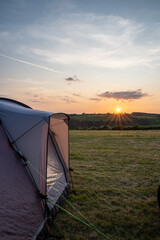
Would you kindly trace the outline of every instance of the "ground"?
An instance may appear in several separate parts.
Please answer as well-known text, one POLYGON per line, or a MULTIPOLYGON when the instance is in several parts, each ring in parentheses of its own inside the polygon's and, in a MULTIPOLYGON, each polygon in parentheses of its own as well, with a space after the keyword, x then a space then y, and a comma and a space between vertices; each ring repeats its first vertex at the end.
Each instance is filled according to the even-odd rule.
POLYGON ((72 194, 68 198, 69 203, 65 201, 63 208, 73 214, 87 223, 86 225, 62 210, 60 212, 55 219, 52 231, 53 235, 49 240, 59 239, 70 240, 84 240, 89 239, 93 240, 110 239, 123 240, 125 239, 130 240, 134 239, 147 240, 156 240, 160 239, 160 211, 158 207, 157 198, 158 180, 160 176, 160 130, 136 131, 73 131, 70 131, 70 162, 71 166, 75 171, 72 173, 76 195, 72 194), (96 227, 88 227, 88 221, 96 227))

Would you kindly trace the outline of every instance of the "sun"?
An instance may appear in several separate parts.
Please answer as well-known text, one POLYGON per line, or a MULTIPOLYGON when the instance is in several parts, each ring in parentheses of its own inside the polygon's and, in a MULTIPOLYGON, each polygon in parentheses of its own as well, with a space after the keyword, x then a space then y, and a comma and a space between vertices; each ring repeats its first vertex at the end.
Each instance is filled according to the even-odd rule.
POLYGON ((116 108, 116 113, 120 113, 121 112, 121 108, 116 108))

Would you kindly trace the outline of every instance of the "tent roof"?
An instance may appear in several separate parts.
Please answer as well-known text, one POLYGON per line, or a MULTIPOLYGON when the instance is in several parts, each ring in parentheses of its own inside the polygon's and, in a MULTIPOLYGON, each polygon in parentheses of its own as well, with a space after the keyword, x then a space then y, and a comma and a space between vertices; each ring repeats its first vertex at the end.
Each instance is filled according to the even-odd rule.
POLYGON ((35 110, 30 107, 27 105, 17 101, 7 98, 0 98, 0 111, 3 112, 10 112, 19 113, 27 115, 36 116, 42 117, 43 119, 50 118, 48 117, 52 116, 59 119, 66 119, 70 118, 65 114, 63 113, 56 113, 43 111, 35 110))

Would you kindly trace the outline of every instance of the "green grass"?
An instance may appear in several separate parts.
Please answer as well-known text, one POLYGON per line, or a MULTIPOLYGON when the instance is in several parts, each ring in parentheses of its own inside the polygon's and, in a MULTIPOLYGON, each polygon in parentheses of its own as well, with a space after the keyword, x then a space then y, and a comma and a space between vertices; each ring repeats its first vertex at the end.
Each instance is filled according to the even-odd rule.
MULTIPOLYGON (((71 167, 76 170, 73 174, 74 185, 77 195, 71 194, 68 199, 85 217, 103 233, 112 239, 120 240, 125 239, 130 240, 134 239, 147 240, 156 240, 160 239, 160 211, 157 202, 157 197, 158 179, 160 176, 160 131, 147 131, 70 131, 70 161, 71 167)), ((70 240, 87 240, 85 239, 98 240, 105 239, 102 235, 70 216, 61 210, 54 221, 53 230, 53 235, 49 240, 59 239, 70 240)), ((77 216, 82 218, 69 204, 65 202, 63 207, 77 216)))

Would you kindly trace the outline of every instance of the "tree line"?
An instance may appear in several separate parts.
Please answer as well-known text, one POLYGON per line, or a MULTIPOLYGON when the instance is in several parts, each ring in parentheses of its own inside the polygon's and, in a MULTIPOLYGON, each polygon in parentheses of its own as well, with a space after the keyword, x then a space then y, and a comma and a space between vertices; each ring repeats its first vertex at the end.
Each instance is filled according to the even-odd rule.
POLYGON ((156 129, 160 129, 160 114, 137 113, 127 114, 108 114, 110 113, 104 114, 88 114, 82 113, 84 114, 71 114, 69 115, 70 119, 70 124, 69 122, 70 129, 76 130, 145 130, 152 129, 152 130, 156 129))

